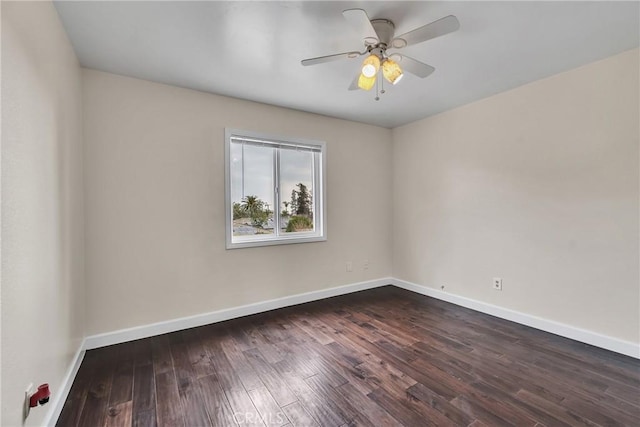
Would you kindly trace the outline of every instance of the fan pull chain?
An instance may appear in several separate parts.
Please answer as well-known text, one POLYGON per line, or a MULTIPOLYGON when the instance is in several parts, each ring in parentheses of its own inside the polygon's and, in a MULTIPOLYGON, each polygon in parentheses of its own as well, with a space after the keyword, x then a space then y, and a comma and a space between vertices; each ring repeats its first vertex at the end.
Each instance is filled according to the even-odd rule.
POLYGON ((375 100, 378 101, 379 101, 380 97, 379 96, 379 73, 376 79, 376 95, 375 100))
POLYGON ((384 84, 384 80, 381 75, 380 77, 379 75, 379 77, 381 84, 381 89, 380 93, 383 94, 385 93, 384 84))

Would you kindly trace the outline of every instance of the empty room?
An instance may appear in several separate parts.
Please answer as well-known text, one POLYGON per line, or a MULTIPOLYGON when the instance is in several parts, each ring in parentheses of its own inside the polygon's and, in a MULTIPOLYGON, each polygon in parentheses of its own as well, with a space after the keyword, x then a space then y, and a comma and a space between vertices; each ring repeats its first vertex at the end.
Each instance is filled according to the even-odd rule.
POLYGON ((640 426, 640 1, 1 1, 1 294, 1 426, 142 426, 337 426, 640 426))

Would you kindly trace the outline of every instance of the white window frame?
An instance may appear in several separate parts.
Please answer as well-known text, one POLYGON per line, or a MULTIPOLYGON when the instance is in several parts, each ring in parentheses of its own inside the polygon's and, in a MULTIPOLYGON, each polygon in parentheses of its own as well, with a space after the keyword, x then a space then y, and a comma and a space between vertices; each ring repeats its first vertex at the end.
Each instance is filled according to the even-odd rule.
MULTIPOLYGON (((230 249, 326 241, 327 239, 326 218, 326 143, 322 141, 278 136, 257 132, 229 128, 225 128, 225 212, 226 248, 230 249), (315 230, 311 232, 298 232, 279 235, 276 228, 273 235, 233 236, 233 203, 231 199, 231 144, 233 139, 248 140, 273 146, 292 146, 317 150, 319 155, 314 157, 314 187, 313 203, 315 230)), ((274 155, 274 200, 276 201, 274 209, 274 224, 280 224, 281 199, 278 188, 280 179, 279 160, 279 150, 275 149, 277 155, 274 155)))

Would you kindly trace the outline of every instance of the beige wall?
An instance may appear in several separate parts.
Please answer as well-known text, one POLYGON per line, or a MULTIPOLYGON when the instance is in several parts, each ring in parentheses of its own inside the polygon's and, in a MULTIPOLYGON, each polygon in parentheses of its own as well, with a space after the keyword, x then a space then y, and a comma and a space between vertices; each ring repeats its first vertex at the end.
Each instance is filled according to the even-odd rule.
MULTIPOLYGON (((51 2, 6 2, 1 3, 2 21, 2 275, 2 426, 18 426, 22 424, 22 409, 25 387, 31 382, 37 385, 48 381, 54 394, 60 389, 61 382, 84 336, 83 213, 81 113, 81 80, 79 64, 51 2)), ((26 425, 40 425, 51 405, 32 410, 26 425)))
POLYGON ((640 306, 638 267, 638 55, 637 49, 391 131, 364 125, 88 70, 84 71, 87 244, 86 251, 88 330, 89 335, 390 275, 403 279, 478 300, 637 343, 640 306), (328 141, 328 242, 226 251, 224 245, 223 131, 225 126, 328 141), (504 291, 491 290, 491 277, 504 278, 504 291), (356 271, 347 274, 344 262, 353 260, 356 271), (361 268, 365 258, 372 262, 369 271, 361 268))
POLYGON ((83 75, 86 201, 86 255, 88 335, 105 332, 366 280, 389 276, 391 272, 391 172, 391 130, 133 79, 86 69, 83 75), (225 250, 224 189, 224 126, 327 141, 327 173, 328 241, 313 243, 244 249, 225 250), (345 261, 354 262, 354 272, 346 273, 345 261), (365 271, 362 266, 364 260, 370 260, 370 268, 365 271))
POLYGON ((415 283, 460 295, 632 342, 640 342, 639 227, 639 116, 638 53, 635 49, 393 130, 394 276, 415 283), (503 277, 503 292, 490 289, 494 276, 503 277))

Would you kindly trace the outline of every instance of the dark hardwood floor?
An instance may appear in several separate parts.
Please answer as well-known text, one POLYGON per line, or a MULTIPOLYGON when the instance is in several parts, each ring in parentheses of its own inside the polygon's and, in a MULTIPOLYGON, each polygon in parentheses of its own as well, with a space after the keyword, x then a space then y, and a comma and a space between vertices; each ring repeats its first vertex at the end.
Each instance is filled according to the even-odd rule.
POLYGON ((216 426, 255 425, 304 426, 425 426, 430 425, 475 426, 640 426, 640 361, 396 288, 385 287, 216 324, 99 349, 87 352, 58 422, 58 426, 216 426))

